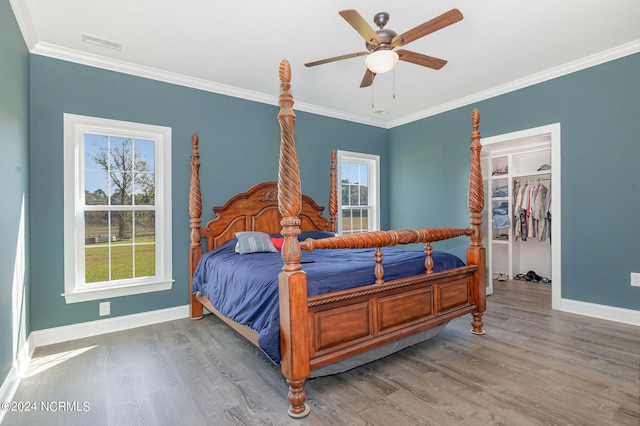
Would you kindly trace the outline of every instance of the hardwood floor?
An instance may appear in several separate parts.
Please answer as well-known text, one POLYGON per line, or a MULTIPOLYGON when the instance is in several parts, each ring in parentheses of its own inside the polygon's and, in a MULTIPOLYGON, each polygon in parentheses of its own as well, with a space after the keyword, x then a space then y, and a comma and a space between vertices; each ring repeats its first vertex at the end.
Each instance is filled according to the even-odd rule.
POLYGON ((37 403, 37 412, 7 412, 3 425, 284 425, 540 425, 640 425, 640 331, 637 327, 550 310, 550 285, 516 281, 496 282, 484 319, 486 336, 470 334, 470 316, 452 321, 436 338, 343 374, 308 380, 306 390, 311 413, 305 420, 292 420, 286 414, 287 387, 278 369, 265 355, 212 315, 199 321, 181 320, 38 348, 13 401, 37 403), (52 403, 56 411, 43 411, 41 405, 52 403))

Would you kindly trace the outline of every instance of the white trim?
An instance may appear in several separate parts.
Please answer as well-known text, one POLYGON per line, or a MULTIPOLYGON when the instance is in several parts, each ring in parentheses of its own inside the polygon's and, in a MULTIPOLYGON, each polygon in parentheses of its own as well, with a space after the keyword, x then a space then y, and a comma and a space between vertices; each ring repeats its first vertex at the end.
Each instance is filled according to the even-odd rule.
POLYGON ((31 12, 29 11, 28 2, 23 0, 9 0, 12 9, 28 50, 32 50, 37 46, 38 40, 37 34, 31 18, 31 12))
MULTIPOLYGON (((31 53, 52 58, 112 71, 191 88, 271 105, 278 106, 278 96, 261 93, 172 72, 93 54, 41 42, 39 42, 31 49, 31 53)), ((377 127, 388 128, 387 124, 373 117, 362 116, 302 102, 296 101, 296 110, 377 127)))
MULTIPOLYGON (((31 332, 13 364, 0 389, 0 401, 12 401, 28 366, 31 360, 36 347, 48 345, 101 334, 126 330, 180 319, 189 318, 189 304, 176 307, 113 318, 106 319, 36 331, 31 332)), ((560 311, 633 325, 640 326, 640 311, 632 310, 565 299, 562 298, 560 311)), ((0 425, 6 412, 0 410, 0 425)))
MULTIPOLYGON (((0 388, 0 401, 5 402, 12 401, 14 396, 31 360, 35 347, 33 340, 30 335, 25 342, 17 355, 17 358, 13 361, 13 365, 2 384, 0 388)), ((0 410, 0 423, 1 425, 6 411, 4 410, 0 410)))
POLYGON ((585 57, 575 61, 565 64, 480 92, 442 104, 436 106, 386 123, 386 128, 391 128, 406 124, 462 107, 473 104, 531 86, 579 71, 630 55, 640 52, 640 39, 635 41, 585 57))
MULTIPOLYGON (((571 62, 483 91, 390 121, 383 121, 372 117, 345 112, 296 101, 296 110, 334 118, 388 129, 413 122, 527 87, 640 52, 640 39, 571 62)), ((14 7, 14 11, 27 45, 31 53, 62 60, 178 85, 272 105, 279 105, 277 96, 247 90, 175 73, 96 55, 41 42, 35 42, 36 36, 25 6, 25 12, 15 13, 21 7, 14 7)), ((24 3, 11 0, 12 5, 24 3)))
POLYGON ((172 129, 168 127, 70 114, 65 113, 63 117, 64 125, 64 234, 64 295, 66 303, 72 303, 172 289, 172 252, 171 161, 172 129), (84 238, 84 230, 81 204, 83 199, 84 179, 80 172, 83 157, 81 143, 86 132, 97 132, 107 134, 119 134, 153 140, 156 146, 154 163, 156 179, 155 205, 156 235, 156 270, 154 276, 136 279, 123 280, 120 286, 117 281, 104 284, 84 285, 84 267, 82 250, 84 238))
POLYGON ((565 312, 601 319, 638 326, 640 326, 640 311, 586 302, 562 298, 559 303, 558 310, 565 312))
MULTIPOLYGON (((551 191, 553 202, 553 218, 551 222, 552 247, 551 260, 551 267, 553 275, 552 284, 552 309, 560 309, 561 303, 562 268, 561 255, 561 165, 561 123, 551 124, 480 139, 482 146, 494 145, 500 143, 515 142, 523 140, 545 137, 550 137, 551 153, 551 191)), ((490 281, 489 285, 492 292, 492 284, 490 281)))
MULTIPOLYGON (((37 347, 69 341, 108 333, 121 331, 190 317, 189 304, 175 307, 112 318, 58 327, 42 330, 32 331, 19 352, 10 370, 0 388, 0 401, 12 401, 30 363, 34 352, 37 347)), ((6 411, 0 410, 0 425, 2 422, 6 411)))
POLYGON ((369 182, 369 205, 373 206, 372 213, 373 218, 369 217, 375 227, 369 231, 380 231, 380 155, 338 150, 336 159, 337 165, 337 196, 338 204, 337 231, 341 234, 342 226, 342 172, 341 165, 342 161, 348 161, 358 163, 367 163, 369 167, 369 174, 368 178, 369 182))
POLYGON ((78 290, 71 292, 60 294, 65 297, 66 303, 73 303, 112 298, 168 290, 172 289, 173 280, 165 282, 154 282, 137 284, 133 284, 122 286, 115 286, 86 290, 78 290))
POLYGON ((189 304, 176 307, 116 317, 98 320, 41 330, 32 331, 30 336, 33 340, 33 344, 37 347, 69 341, 113 332, 121 331, 189 317, 189 304))

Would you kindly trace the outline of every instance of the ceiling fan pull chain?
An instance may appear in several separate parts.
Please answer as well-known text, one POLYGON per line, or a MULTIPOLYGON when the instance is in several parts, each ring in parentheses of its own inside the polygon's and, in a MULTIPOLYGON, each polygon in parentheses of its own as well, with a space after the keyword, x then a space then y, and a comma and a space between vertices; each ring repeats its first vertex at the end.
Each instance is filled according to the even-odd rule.
POLYGON ((394 66, 393 73, 393 99, 397 98, 396 97, 396 86, 395 88, 396 82, 396 75, 395 68, 394 66))
POLYGON ((371 85, 371 106, 373 110, 374 108, 374 92, 373 85, 371 85))

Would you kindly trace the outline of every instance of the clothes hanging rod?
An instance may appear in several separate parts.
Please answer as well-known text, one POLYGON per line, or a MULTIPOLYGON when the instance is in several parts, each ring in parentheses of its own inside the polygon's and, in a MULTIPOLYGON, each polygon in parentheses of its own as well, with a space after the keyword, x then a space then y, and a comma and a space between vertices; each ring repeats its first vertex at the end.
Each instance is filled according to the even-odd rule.
POLYGON ((553 179, 550 177, 532 177, 528 178, 515 178, 514 177, 513 182, 532 181, 550 181, 553 179))

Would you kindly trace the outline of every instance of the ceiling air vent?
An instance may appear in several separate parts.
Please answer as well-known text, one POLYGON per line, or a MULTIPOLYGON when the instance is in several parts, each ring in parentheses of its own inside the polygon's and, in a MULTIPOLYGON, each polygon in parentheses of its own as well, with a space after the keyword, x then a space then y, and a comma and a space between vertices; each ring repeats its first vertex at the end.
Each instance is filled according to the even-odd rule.
POLYGON ((92 44, 99 46, 116 50, 122 50, 122 44, 86 34, 82 34, 82 41, 87 43, 92 44))

